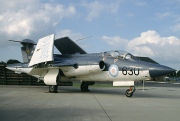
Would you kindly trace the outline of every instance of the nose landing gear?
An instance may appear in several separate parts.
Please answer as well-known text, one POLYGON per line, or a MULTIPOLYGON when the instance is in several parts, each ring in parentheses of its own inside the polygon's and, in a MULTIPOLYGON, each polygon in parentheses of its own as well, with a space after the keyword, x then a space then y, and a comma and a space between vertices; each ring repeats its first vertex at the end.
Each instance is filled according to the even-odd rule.
POLYGON ((125 95, 128 97, 132 97, 134 92, 135 92, 136 88, 135 90, 135 86, 130 86, 130 88, 126 90, 125 95))

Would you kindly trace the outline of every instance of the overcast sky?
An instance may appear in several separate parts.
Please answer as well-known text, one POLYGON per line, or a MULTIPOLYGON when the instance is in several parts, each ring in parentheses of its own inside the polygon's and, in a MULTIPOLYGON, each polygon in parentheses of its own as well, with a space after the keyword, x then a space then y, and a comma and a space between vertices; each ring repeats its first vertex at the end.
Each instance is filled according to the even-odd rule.
POLYGON ((148 56, 161 64, 169 66, 179 70, 180 68, 180 0, 96 0, 58 0, 60 1, 52 0, 0 0, 0 61, 6 61, 10 59, 16 59, 22 61, 21 50, 20 51, 21 44, 9 42, 8 40, 17 40, 30 39, 36 42, 41 38, 50 34, 55 34, 55 38, 67 36, 74 40, 80 39, 86 37, 92 36, 93 37, 83 40, 77 42, 81 47, 89 53, 94 52, 101 52, 114 49, 127 51, 135 55, 142 56, 148 56))

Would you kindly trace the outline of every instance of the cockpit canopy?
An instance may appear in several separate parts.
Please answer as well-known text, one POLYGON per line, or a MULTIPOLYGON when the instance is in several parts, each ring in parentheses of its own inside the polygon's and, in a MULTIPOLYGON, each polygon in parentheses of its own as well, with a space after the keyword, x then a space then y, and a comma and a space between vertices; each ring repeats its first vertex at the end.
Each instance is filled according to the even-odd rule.
POLYGON ((112 57, 124 59, 133 60, 140 60, 138 59, 131 54, 124 51, 118 50, 113 50, 115 51, 110 51, 102 52, 102 56, 108 57, 112 57))

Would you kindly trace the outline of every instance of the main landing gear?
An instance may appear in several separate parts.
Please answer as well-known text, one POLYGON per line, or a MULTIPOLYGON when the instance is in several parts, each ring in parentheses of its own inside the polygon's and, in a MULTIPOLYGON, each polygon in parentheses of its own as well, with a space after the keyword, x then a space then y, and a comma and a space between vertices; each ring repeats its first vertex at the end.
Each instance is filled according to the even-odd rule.
POLYGON ((91 90, 88 89, 89 85, 94 85, 96 83, 94 82, 85 82, 83 81, 80 88, 82 92, 89 92, 91 90))
POLYGON ((134 92, 135 92, 136 88, 135 90, 135 86, 130 86, 130 88, 126 90, 125 95, 128 97, 132 97, 134 92))
POLYGON ((56 85, 53 85, 49 86, 49 92, 52 93, 58 93, 57 89, 58 91, 58 86, 56 85))

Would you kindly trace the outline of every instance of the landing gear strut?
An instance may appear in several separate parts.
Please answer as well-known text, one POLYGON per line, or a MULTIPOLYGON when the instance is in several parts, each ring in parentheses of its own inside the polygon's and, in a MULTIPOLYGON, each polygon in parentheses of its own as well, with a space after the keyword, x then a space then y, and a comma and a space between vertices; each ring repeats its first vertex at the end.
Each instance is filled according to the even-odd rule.
POLYGON ((81 87, 80 88, 82 92, 89 92, 91 90, 88 89, 89 85, 94 85, 95 82, 82 82, 81 87))
POLYGON ((49 87, 49 92, 52 93, 58 93, 57 88, 58 90, 58 86, 56 85, 52 85, 50 86, 49 87))
POLYGON ((128 97, 132 97, 134 92, 135 92, 136 88, 135 90, 135 86, 130 86, 130 89, 127 89, 125 93, 126 96, 128 97))

